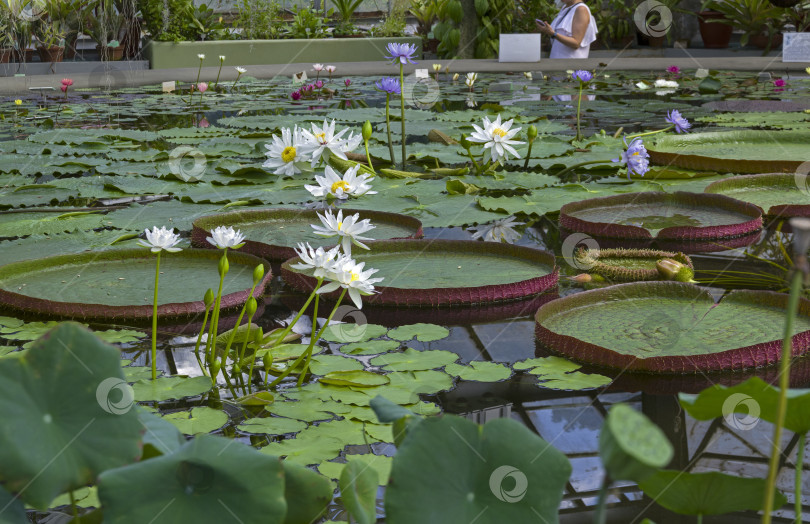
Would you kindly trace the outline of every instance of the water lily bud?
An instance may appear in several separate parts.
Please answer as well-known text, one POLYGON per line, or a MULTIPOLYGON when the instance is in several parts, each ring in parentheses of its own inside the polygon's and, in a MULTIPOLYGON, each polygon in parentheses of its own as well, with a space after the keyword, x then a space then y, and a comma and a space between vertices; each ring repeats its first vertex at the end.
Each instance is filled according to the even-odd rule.
POLYGON ((264 339, 263 329, 260 326, 258 329, 253 332, 254 342, 255 344, 260 345, 261 345, 264 339))
POLYGON ((248 299, 245 306, 246 312, 249 316, 251 316, 256 313, 257 307, 257 302, 255 298, 251 296, 248 299))
POLYGON ((220 275, 223 276, 228 273, 229 269, 229 264, 226 256, 224 256, 220 258, 218 266, 218 270, 220 275))
POLYGON ((268 352, 263 358, 263 367, 265 372, 269 372, 272 366, 273 362, 273 356, 268 352))
POLYGON ((466 149, 470 149, 471 148, 473 144, 468 139, 466 135, 462 135, 460 141, 459 141, 462 146, 466 149))
POLYGON ((367 120, 363 125, 362 130, 362 136, 365 141, 371 140, 370 139, 373 131, 371 122, 367 120))
POLYGON ((538 132, 536 126, 532 125, 530 125, 527 131, 527 135, 529 140, 532 141, 537 137, 538 132))
POLYGON ((587 273, 583 273, 575 276, 568 277, 568 279, 574 282, 581 283, 588 283, 592 281, 593 280, 591 275, 587 273))
POLYGON ((265 270, 263 264, 259 264, 254 270, 253 275, 253 284, 256 285, 261 281, 264 276, 265 270))
POLYGON ((694 274, 693 270, 684 264, 672 259, 664 258, 656 262, 656 267, 659 273, 667 280, 673 280, 681 282, 694 282, 693 278, 694 274))
POLYGON ((232 374, 240 374, 241 372, 241 367, 238 362, 237 362, 233 364, 232 369, 232 374))
POLYGON ((211 373, 212 379, 216 379, 217 376, 222 366, 222 362, 220 359, 216 359, 211 365, 211 373))
POLYGON ((210 288, 205 292, 204 299, 203 299, 206 309, 210 307, 214 302, 215 300, 215 296, 212 290, 210 288))

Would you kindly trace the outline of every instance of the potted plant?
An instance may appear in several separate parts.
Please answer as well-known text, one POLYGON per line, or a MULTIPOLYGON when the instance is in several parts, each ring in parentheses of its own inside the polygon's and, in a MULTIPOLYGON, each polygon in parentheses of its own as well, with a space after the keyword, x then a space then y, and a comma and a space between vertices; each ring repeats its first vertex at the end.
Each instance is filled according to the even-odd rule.
POLYGON ((702 5, 700 10, 697 14, 699 25, 699 29, 705 48, 717 49, 718 48, 727 48, 730 42, 733 29, 731 25, 724 23, 725 17, 723 13, 712 8, 712 5, 719 2, 709 0, 702 5))
POLYGON ((53 23, 51 20, 40 20, 39 28, 35 35, 38 42, 37 51, 42 62, 61 62, 64 56, 65 44, 65 32, 61 29, 57 23, 53 23))
POLYGON ((37 3, 42 9, 43 16, 47 17, 51 24, 58 28, 59 32, 64 34, 65 44, 64 57, 69 59, 74 57, 76 52, 75 45, 81 25, 82 18, 87 8, 87 2, 84 0, 37 0, 37 3))
POLYGON ((438 20, 437 13, 439 5, 437 0, 414 0, 409 10, 411 15, 415 17, 417 22, 416 33, 422 37, 424 51, 436 52, 439 43, 438 39, 430 38, 433 24, 438 20))
POLYGON ((609 49, 614 48, 625 48, 629 46, 635 38, 635 31, 633 17, 635 6, 631 3, 626 3, 621 0, 606 0, 601 6, 594 9, 593 14, 596 23, 599 30, 599 40, 603 45, 609 49))
POLYGON ((13 25, 9 10, 7 9, 0 8, 0 63, 8 63, 14 54, 14 45, 15 41, 14 36, 13 25))
POLYGON ((86 21, 89 33, 96 43, 96 47, 102 61, 118 60, 122 58, 124 48, 119 43, 124 31, 124 18, 118 11, 113 0, 96 0, 87 12, 86 21))
POLYGON ((744 47, 753 37, 755 45, 769 51, 772 46, 781 44, 781 30, 784 24, 785 15, 784 10, 771 4, 769 0, 735 0, 734 2, 718 0, 708 0, 703 7, 719 13, 723 16, 712 20, 712 24, 725 24, 730 29, 735 28, 744 31, 739 42, 744 47))

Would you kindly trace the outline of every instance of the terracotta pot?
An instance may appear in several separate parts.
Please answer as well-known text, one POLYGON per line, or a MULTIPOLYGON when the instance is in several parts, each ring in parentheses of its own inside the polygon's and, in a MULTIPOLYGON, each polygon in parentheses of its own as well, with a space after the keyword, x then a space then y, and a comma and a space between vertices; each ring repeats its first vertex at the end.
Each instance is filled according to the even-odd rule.
POLYGON ((25 63, 29 63, 33 61, 34 53, 34 49, 25 49, 22 53, 16 50, 12 50, 12 54, 11 56, 13 61, 18 62, 22 62, 24 57, 25 63))
POLYGON ((102 61, 117 61, 122 59, 124 52, 124 47, 120 45, 118 47, 112 48, 106 46, 96 45, 96 49, 102 61))
POLYGON ((37 48, 40 58, 42 62, 51 62, 49 63, 61 62, 63 58, 65 48, 61 46, 55 46, 47 47, 41 46, 37 48))
POLYGON ((426 40, 426 44, 423 51, 427 52, 436 53, 440 42, 439 39, 434 38, 426 40))
MULTIPOLYGON (((761 34, 750 37, 749 43, 759 49, 765 49, 768 45, 769 39, 767 34, 761 34)), ((781 33, 773 35, 770 39, 770 50, 777 49, 782 45, 783 37, 781 33)))
POLYGON ((705 48, 717 49, 718 48, 728 48, 733 29, 732 25, 715 22, 709 22, 709 20, 718 20, 726 18, 724 14, 716 11, 702 11, 698 13, 699 27, 700 32, 705 48))
POLYGON ((652 48, 660 48, 664 47, 666 40, 666 36, 655 36, 657 37, 650 36, 648 38, 649 46, 652 48))
POLYGON ((9 63, 14 53, 14 52, 13 48, 0 48, 0 63, 9 63))

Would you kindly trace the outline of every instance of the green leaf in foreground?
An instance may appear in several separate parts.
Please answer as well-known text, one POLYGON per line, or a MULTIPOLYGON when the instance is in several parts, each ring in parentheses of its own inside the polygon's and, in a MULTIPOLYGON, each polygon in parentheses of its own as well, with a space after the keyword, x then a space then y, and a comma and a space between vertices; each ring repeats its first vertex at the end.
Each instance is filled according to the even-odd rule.
POLYGON ((342 503, 351 517, 359 524, 372 524, 376 522, 376 503, 378 483, 378 475, 376 471, 361 461, 350 459, 341 472, 339 482, 342 503))
POLYGON ((673 448, 661 429, 643 414, 626 404, 615 404, 609 412, 600 434, 599 445, 600 456, 612 480, 629 480, 640 482, 668 464, 673 456, 673 448))
POLYGON ((285 498, 287 502, 287 512, 283 524, 311 524, 318 521, 332 499, 333 491, 332 484, 323 476, 303 466, 289 462, 283 461, 285 484, 285 498))

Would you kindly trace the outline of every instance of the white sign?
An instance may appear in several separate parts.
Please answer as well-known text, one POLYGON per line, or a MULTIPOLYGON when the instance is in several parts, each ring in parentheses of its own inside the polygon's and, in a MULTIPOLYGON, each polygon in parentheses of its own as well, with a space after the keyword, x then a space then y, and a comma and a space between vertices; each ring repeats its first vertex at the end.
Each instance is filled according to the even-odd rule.
POLYGON ((415 78, 418 79, 425 79, 429 78, 429 73, 427 69, 416 69, 415 72, 415 78))
POLYGON ((810 33, 806 32, 801 33, 795 32, 787 32, 783 34, 783 41, 782 62, 810 62, 810 33))
POLYGON ((499 49, 499 62, 539 62, 541 58, 541 33, 530 33, 528 34, 500 34, 499 49))
POLYGON ((307 75, 305 71, 304 71, 297 73, 293 74, 292 79, 292 81, 293 85, 297 85, 306 83, 307 79, 307 75))
POLYGON ((176 82, 174 81, 170 81, 168 82, 163 82, 162 85, 162 92, 165 93, 170 93, 176 90, 176 82))

